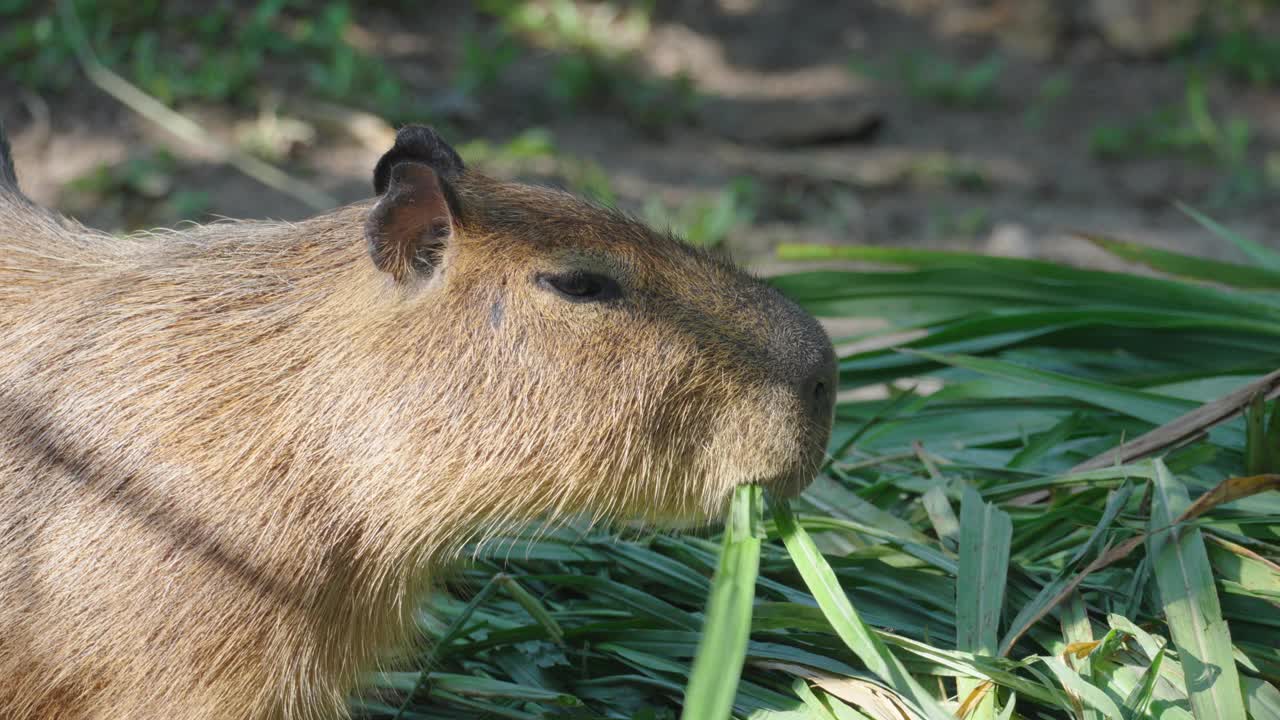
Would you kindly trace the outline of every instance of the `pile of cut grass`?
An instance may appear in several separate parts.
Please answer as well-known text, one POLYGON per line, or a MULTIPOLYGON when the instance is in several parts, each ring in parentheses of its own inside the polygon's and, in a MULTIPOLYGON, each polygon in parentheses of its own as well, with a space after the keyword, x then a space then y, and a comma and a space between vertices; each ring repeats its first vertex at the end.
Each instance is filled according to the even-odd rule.
POLYGON ((873 263, 874 269, 812 272, 776 278, 777 286, 818 315, 886 318, 885 327, 856 340, 860 350, 841 357, 843 389, 890 387, 887 396, 840 403, 829 465, 806 496, 765 516, 758 489, 742 489, 721 539, 665 534, 623 540, 606 532, 565 529, 515 538, 465 573, 469 602, 442 593, 421 613, 422 629, 437 642, 418 670, 377 675, 360 707, 370 717, 830 720, 928 718, 1168 718, 1280 720, 1280 474, 1280 373, 1280 282, 1280 256, 1198 218, 1249 254, 1250 265, 1215 263, 1098 238, 1097 244, 1170 277, 1105 273, 1031 261, 913 250, 791 247, 784 254, 873 263))

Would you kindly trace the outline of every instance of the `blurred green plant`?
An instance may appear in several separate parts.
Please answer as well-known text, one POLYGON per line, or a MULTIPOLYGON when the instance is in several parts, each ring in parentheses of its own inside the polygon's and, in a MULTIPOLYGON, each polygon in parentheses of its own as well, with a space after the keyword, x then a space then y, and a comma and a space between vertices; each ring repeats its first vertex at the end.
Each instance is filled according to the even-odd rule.
POLYGON ((1054 108, 1071 92, 1074 81, 1069 71, 1063 70, 1054 73, 1045 79, 1040 85, 1033 100, 1024 112, 1023 120, 1026 125, 1034 129, 1040 129, 1045 126, 1054 108))
POLYGON ((1221 70, 1230 77, 1262 86, 1280 86, 1280 39, 1251 29, 1234 29, 1214 38, 1204 57, 1206 63, 1221 70))
POLYGON ((482 10, 500 21, 503 28, 512 33, 529 35, 547 47, 590 51, 606 54, 622 53, 635 44, 649 32, 653 2, 635 3, 624 6, 614 2, 582 4, 569 0, 480 0, 477 4, 482 10))
POLYGON ((912 160, 909 171, 909 179, 912 184, 920 186, 934 186, 943 185, 961 190, 978 192, 991 189, 992 183, 985 169, 981 164, 949 152, 937 152, 925 153, 912 160))
POLYGON ((521 57, 521 49, 508 32, 500 30, 488 34, 472 30, 463 36, 461 63, 455 79, 455 86, 469 96, 478 96, 492 91, 499 86, 504 72, 521 57))
POLYGON ((962 209, 954 209, 938 208, 929 214, 927 229, 928 235, 935 238, 959 237, 968 238, 978 237, 990 229, 992 223, 990 209, 979 206, 962 209))
POLYGON ((1188 77, 1182 106, 1162 109, 1129 124, 1103 124, 1094 128, 1090 137, 1090 151, 1101 159, 1118 159, 1165 154, 1175 154, 1216 164, 1226 173, 1207 199, 1212 207, 1219 208, 1238 202, 1257 198, 1274 189, 1265 168, 1254 162, 1249 153, 1255 133, 1248 120, 1240 116, 1216 117, 1211 107, 1203 74, 1194 70, 1188 77))
POLYGON ((1091 150, 1098 158, 1111 159, 1166 153, 1190 154, 1221 160, 1229 164, 1237 163, 1244 158, 1252 137, 1252 129, 1244 118, 1232 117, 1224 124, 1215 118, 1210 108, 1204 81, 1197 73, 1187 80, 1183 106, 1160 109, 1129 124, 1105 124, 1095 127, 1091 136, 1091 150))
POLYGON ((901 55, 893 65, 888 67, 859 60, 854 61, 849 65, 855 72, 883 81, 898 84, 912 96, 941 105, 962 108, 975 109, 994 105, 998 100, 998 84, 1004 68, 1004 59, 996 54, 969 65, 960 64, 935 54, 922 52, 901 55))
POLYGON ((503 143, 495 144, 486 140, 475 140, 458 147, 459 153, 467 163, 484 167, 487 171, 506 176, 530 175, 562 181, 570 190, 601 204, 612 206, 617 204, 617 197, 608 174, 594 161, 557 152, 553 136, 544 128, 530 128, 503 143))
POLYGON ((1236 81, 1249 83, 1262 87, 1280 85, 1280 40, 1264 26, 1258 24, 1259 3, 1239 0, 1220 0, 1212 22, 1203 22, 1197 31, 1180 44, 1178 55, 1181 60, 1209 72, 1220 73, 1236 81))
POLYGON ((618 197, 608 173, 595 161, 585 158, 563 156, 558 159, 558 173, 564 180, 571 191, 598 203, 611 207, 617 205, 618 197))
MULTIPOLYGON (((593 106, 617 110, 632 124, 643 131, 660 134, 673 125, 692 120, 700 100, 692 81, 685 73, 660 78, 642 68, 634 50, 649 32, 652 3, 638 3, 624 7, 612 2, 582 4, 567 0, 483 0, 478 6, 498 22, 498 37, 521 37, 555 56, 547 87, 550 97, 568 111, 593 106)), ((498 40, 499 48, 509 40, 498 40)))
POLYGON ((673 125, 691 120, 699 101, 691 79, 683 74, 664 79, 650 77, 632 67, 628 58, 612 59, 589 53, 577 53, 561 57, 555 65, 549 85, 551 95, 570 109, 593 105, 600 107, 617 109, 637 128, 658 135, 673 125))
POLYGON ((899 67, 909 90, 912 94, 946 105, 974 108, 992 104, 997 98, 997 86, 1004 64, 1003 59, 995 55, 970 66, 959 65, 938 58, 906 56, 899 67))
POLYGON ((504 143, 496 144, 484 139, 473 140, 458 146, 458 152, 467 164, 474 164, 492 167, 499 166, 511 173, 517 164, 544 158, 552 158, 555 154, 554 139, 550 132, 542 128, 529 128, 504 143))
POLYGON ((178 162, 170 153, 162 149, 142 152, 115 163, 104 163, 69 182, 64 190, 61 205, 72 212, 86 211, 92 208, 119 218, 124 230, 134 230, 199 218, 209 211, 211 204, 208 192, 177 189, 174 178, 179 169, 178 162))
MULTIPOLYGON (((72 5, 98 59, 165 104, 174 105, 195 101, 248 105, 263 78, 278 72, 294 73, 312 95, 368 108, 396 118, 404 111, 405 100, 398 79, 378 60, 357 49, 346 39, 352 26, 352 11, 348 1, 317 3, 304 0, 263 0, 247 8, 224 0, 209 8, 149 0, 72 0, 72 5)), ((71 33, 53 4, 31 0, 6 0, 0 7, 0 63, 23 85, 42 92, 70 92, 78 85, 78 71, 71 33)))
MULTIPOLYGON (((103 64, 168 106, 200 102, 252 107, 266 86, 300 88, 312 96, 370 110, 395 123, 431 116, 431 107, 405 90, 399 78, 386 64, 356 44, 355 6, 348 0, 259 0, 255 2, 218 1, 208 7, 148 0, 65 0, 73 10, 95 55, 103 64)), ((551 63, 545 95, 552 105, 569 112, 593 106, 617 111, 639 129, 655 134, 693 118, 699 98, 689 76, 657 77, 645 69, 634 50, 649 30, 650 5, 580 4, 569 1, 485 0, 480 9, 496 24, 465 34, 454 84, 463 95, 475 97, 499 88, 506 71, 533 46, 547 52, 551 63)), ((82 83, 72 37, 56 4, 30 0, 0 0, 0 63, 19 84, 39 92, 67 93, 82 83)))
POLYGON ((667 228, 693 245, 710 248, 720 246, 733 231, 750 224, 755 217, 758 205, 758 187, 751 178, 742 177, 734 180, 726 187, 709 198, 698 198, 677 207, 670 206, 656 197, 650 197, 644 204, 642 214, 645 221, 654 227, 667 228))

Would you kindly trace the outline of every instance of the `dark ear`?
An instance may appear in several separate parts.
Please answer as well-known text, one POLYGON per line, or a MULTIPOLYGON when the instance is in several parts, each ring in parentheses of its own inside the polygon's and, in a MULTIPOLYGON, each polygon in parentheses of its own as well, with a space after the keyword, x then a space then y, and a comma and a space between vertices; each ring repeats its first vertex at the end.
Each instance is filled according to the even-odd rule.
POLYGON ((417 125, 409 125, 400 129, 397 133, 393 147, 379 159, 374 172, 374 186, 376 194, 381 195, 387 190, 392 168, 397 164, 404 161, 416 161, 431 167, 446 182, 455 182, 465 169, 461 159, 453 148, 443 141, 433 129, 417 125))
POLYGON ((445 247, 453 234, 454 218, 441 179, 432 168, 419 162, 408 161, 396 164, 390 169, 386 189, 366 220, 366 237, 374 264, 381 270, 390 274, 400 284, 417 275, 429 275, 435 271, 445 247))
POLYGON ((381 197, 366 220, 366 236, 375 265, 402 283, 417 275, 429 275, 435 271, 445 246, 454 233, 459 206, 449 184, 460 176, 464 168, 461 158, 433 130, 420 126, 408 126, 398 131, 394 147, 379 160, 374 172, 374 187, 381 197))

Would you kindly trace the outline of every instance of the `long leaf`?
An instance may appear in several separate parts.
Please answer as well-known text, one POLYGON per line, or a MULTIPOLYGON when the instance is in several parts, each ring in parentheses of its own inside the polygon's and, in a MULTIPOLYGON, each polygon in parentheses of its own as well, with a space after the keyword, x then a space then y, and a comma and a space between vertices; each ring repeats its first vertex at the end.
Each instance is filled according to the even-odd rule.
POLYGON ((1094 234, 1085 234, 1084 237, 1098 247, 1118 257, 1142 264, 1153 269, 1182 277, 1221 283, 1242 288, 1280 288, 1280 271, 1261 267, 1222 262, 1160 249, 1094 234))
POLYGON ((838 635, 880 681, 914 704, 917 710, 930 720, 950 720, 949 714, 923 688, 862 620, 845 593, 831 568, 807 533, 796 521, 789 507, 781 503, 774 503, 773 514, 780 534, 792 559, 806 584, 838 635))
POLYGON ((760 554, 763 495, 758 485, 737 487, 732 503, 729 523, 725 533, 720 564, 712 583, 703 632, 685 696, 685 704, 681 716, 683 720, 717 720, 730 717, 746 654, 760 554))
MULTIPOLYGON (((973 488, 966 485, 961 505, 959 575, 956 598, 957 649, 984 655, 995 655, 1012 537, 1012 523, 1008 514, 985 502, 973 488)), ((995 716, 994 694, 988 693, 975 707, 970 716, 978 720, 993 720, 995 716)), ((982 680, 963 678, 957 682, 960 697, 966 697, 981 684, 982 680)))
MULTIPOLYGON (((942 363, 1016 381, 1031 389, 1048 394, 1059 393, 1096 406, 1112 410, 1155 425, 1167 423, 1197 407, 1195 403, 1154 393, 1137 391, 1094 381, 1086 380, 997 360, 957 355, 943 355, 920 351, 912 351, 942 363)), ((1243 430, 1223 425, 1209 432, 1219 442, 1243 449, 1245 443, 1243 430)))
POLYGON ((1107 694, 1084 678, 1066 664, 1060 657, 1043 657, 1042 661, 1049 668, 1068 691, 1085 702, 1091 707, 1102 712, 1106 718, 1119 718, 1123 717, 1119 707, 1115 703, 1107 694))
POLYGON ((1280 271, 1280 254, 1256 242, 1230 230, 1216 221, 1188 205, 1178 203, 1177 207, 1216 236, 1227 240, 1232 243, 1260 267, 1272 271, 1280 271))
POLYGON ((1191 525, 1178 526, 1179 516, 1191 505, 1185 486, 1170 473, 1162 461, 1157 459, 1150 523, 1150 551, 1163 610, 1186 677, 1187 690, 1195 717, 1199 720, 1246 717, 1242 689, 1233 654, 1229 630, 1223 619, 1210 565, 1201 532, 1191 525))
POLYGON ((1126 699, 1124 704, 1125 720, 1138 720, 1146 716, 1148 706, 1150 705, 1164 656, 1165 647, 1161 647, 1142 676, 1139 683, 1132 691, 1126 699))

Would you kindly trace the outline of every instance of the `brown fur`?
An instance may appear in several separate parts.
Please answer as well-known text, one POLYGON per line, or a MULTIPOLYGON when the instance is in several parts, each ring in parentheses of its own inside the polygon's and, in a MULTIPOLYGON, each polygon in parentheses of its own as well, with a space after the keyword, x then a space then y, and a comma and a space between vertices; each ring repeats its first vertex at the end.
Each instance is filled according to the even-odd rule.
POLYGON ((499 182, 468 171, 449 187, 461 212, 434 274, 398 282, 372 263, 361 231, 372 205, 360 203, 302 223, 232 222, 114 239, 32 206, 0 181, 0 716, 9 720, 189 719, 288 720, 341 717, 357 674, 412 642, 414 599, 463 544, 535 518, 573 515, 666 522, 715 516, 735 484, 761 481, 788 493, 804 486, 822 457, 831 418, 805 407, 788 368, 831 362, 829 343, 813 321, 772 291, 726 264, 620 216, 558 192, 499 182), (626 302, 606 306, 569 303, 531 282, 534 273, 583 266, 609 271, 626 288, 626 302))

